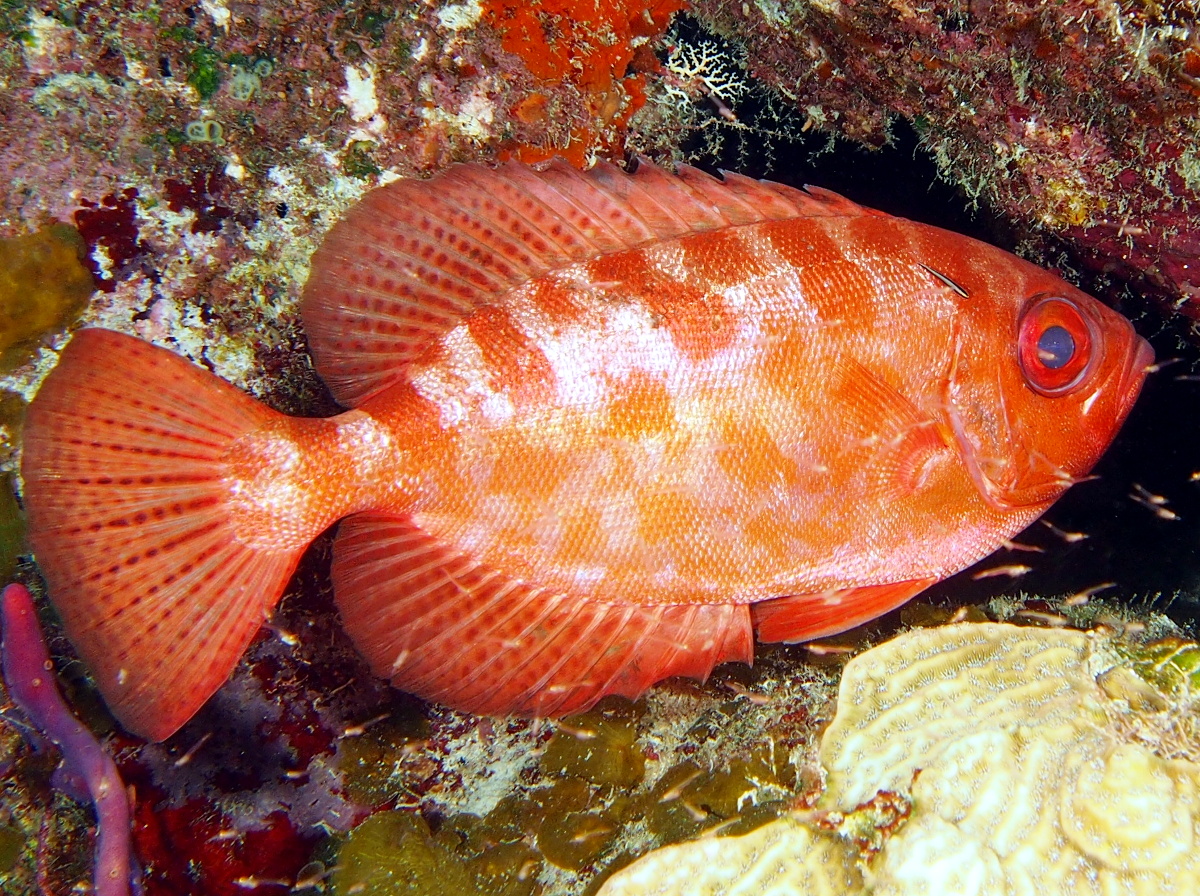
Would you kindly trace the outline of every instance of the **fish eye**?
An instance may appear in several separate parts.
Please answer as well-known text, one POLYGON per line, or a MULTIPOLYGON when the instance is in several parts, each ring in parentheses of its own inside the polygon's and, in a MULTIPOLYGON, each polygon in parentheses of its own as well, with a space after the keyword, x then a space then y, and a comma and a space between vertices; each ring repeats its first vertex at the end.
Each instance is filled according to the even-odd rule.
POLYGON ((1056 324, 1046 328, 1040 335, 1037 342, 1037 352, 1039 360, 1049 369, 1058 369, 1069 363, 1075 353, 1075 342, 1069 331, 1063 327, 1056 324))
POLYGON ((1091 369, 1098 344, 1094 324, 1075 303, 1065 298, 1040 296, 1030 300, 1022 312, 1018 326, 1018 361, 1027 383, 1035 391, 1047 397, 1057 397, 1070 393, 1082 383, 1091 369))

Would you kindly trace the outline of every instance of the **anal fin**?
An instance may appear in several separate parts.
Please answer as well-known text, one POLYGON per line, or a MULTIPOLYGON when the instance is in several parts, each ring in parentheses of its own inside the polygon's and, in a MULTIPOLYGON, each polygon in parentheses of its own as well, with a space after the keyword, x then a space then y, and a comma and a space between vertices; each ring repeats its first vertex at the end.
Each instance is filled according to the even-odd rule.
POLYGON ((792 595, 764 601, 751 605, 751 614, 758 639, 764 642, 800 642, 837 634, 878 617, 894 609, 937 582, 935 577, 884 584, 835 589, 823 592, 792 595))
POLYGON ((333 568, 334 593, 345 627, 375 673, 402 690, 473 713, 555 716, 584 711, 608 693, 636 697, 655 682, 676 675, 704 679, 715 665, 728 661, 750 661, 753 648, 749 614, 745 606, 696 604, 663 606, 609 604, 546 591, 501 574, 440 543, 405 517, 363 512, 342 522, 335 542, 333 568))

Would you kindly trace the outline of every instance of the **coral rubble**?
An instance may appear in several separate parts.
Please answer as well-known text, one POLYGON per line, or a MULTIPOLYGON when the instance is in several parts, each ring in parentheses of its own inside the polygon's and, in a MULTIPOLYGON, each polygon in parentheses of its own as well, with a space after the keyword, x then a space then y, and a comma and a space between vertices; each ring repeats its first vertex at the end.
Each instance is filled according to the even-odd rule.
POLYGON ((1193 847, 1200 834, 1200 740, 1195 713, 1200 686, 1195 669, 1196 645, 1172 642, 1149 648, 1132 646, 1105 630, 1081 632, 986 623, 952 625, 909 632, 854 658, 845 669, 833 722, 822 738, 819 755, 827 786, 813 810, 797 812, 741 837, 703 839, 652 853, 607 881, 602 896, 666 896, 758 890, 769 883, 776 892, 819 892, 835 894, 1010 893, 1144 894, 1194 892, 1200 883, 1200 859, 1193 847))

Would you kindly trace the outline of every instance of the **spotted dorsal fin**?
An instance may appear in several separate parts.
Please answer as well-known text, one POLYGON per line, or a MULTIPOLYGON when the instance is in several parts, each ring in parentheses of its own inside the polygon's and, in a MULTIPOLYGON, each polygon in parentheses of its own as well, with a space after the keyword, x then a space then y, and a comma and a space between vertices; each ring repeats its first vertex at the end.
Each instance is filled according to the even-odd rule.
POLYGON ((721 180, 689 167, 673 175, 643 161, 632 174, 604 162, 583 173, 558 160, 541 170, 513 162, 494 168, 473 164, 456 166, 429 180, 401 180, 371 192, 334 227, 314 257, 301 311, 317 369, 340 402, 355 407, 405 377, 405 367, 476 308, 502 302, 504 295, 522 284, 574 263, 689 234, 788 218, 874 214, 835 194, 816 189, 805 191, 731 174, 721 180))

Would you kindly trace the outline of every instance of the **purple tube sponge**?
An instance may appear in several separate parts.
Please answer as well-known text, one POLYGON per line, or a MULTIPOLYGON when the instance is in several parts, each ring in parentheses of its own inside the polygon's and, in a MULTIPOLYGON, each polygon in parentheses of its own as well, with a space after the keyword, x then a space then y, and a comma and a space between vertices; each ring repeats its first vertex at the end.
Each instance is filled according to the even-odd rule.
POLYGON ((64 771, 85 781, 95 806, 97 829, 94 885, 96 896, 129 896, 131 889, 131 816, 128 795, 114 763, 91 732, 72 715, 54 683, 53 668, 36 616, 31 595, 23 585, 13 584, 5 588, 0 598, 0 617, 3 633, 0 649, 5 686, 13 700, 35 726, 62 751, 64 771))

